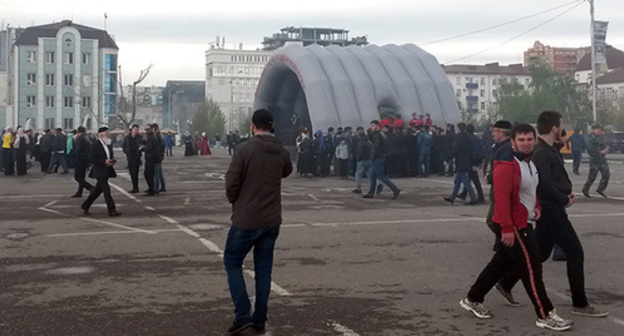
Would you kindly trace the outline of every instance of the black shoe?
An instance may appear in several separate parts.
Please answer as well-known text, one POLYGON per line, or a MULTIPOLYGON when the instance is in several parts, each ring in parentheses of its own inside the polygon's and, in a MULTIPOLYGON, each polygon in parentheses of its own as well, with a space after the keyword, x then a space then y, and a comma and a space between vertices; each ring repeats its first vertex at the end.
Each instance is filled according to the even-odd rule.
POLYGON ((133 189, 128 191, 130 193, 137 193, 140 191, 137 189, 133 189))
POLYGON ((266 324, 262 323, 263 324, 258 324, 254 323, 253 328, 255 329, 256 333, 260 334, 264 334, 266 331, 266 324))
POLYGON ((121 215, 121 213, 116 211, 117 210, 111 210, 113 211, 109 211, 109 216, 112 217, 116 217, 120 215, 121 215))
POLYGON ((82 211, 83 209, 83 214, 85 215, 89 215, 89 214, 88 210, 90 209, 83 207, 85 206, 81 206, 82 211))
POLYGON ((147 197, 151 197, 155 196, 155 193, 151 192, 147 192, 142 196, 147 197))
POLYGON ((360 194, 362 193, 361 189, 355 189, 351 191, 353 192, 351 193, 360 194))
POLYGON ((478 201, 470 201, 470 202, 463 204, 465 205, 472 206, 470 205, 475 205, 479 203, 478 201))
POLYGON ((481 198, 480 197, 477 201, 478 204, 485 204, 485 199, 481 198))
POLYGON ((588 191, 586 190, 582 190, 583 195, 587 198, 591 198, 591 197, 588 191))
POLYGON ((366 194, 361 197, 366 198, 367 198, 371 199, 375 197, 374 196, 373 194, 366 194))
POLYGON ((234 321, 232 325, 228 330, 228 333, 232 335, 243 331, 255 325, 253 323, 250 319, 246 319, 248 320, 234 321))
POLYGON ((381 184, 379 184, 376 188, 376 194, 380 194, 381 193, 383 189, 383 185, 381 184))
POLYGON ((457 198, 462 200, 465 201, 466 199, 466 194, 460 194, 456 196, 458 197, 457 198))
POLYGON ((402 190, 398 189, 397 190, 393 192, 393 196, 392 199, 395 200, 397 199, 401 191, 402 190))
POLYGON ((444 200, 452 204, 454 203, 454 200, 449 197, 443 197, 444 200))
POLYGON ((81 198, 82 196, 83 195, 76 193, 78 194, 75 194, 69 197, 74 198, 81 198))
POLYGON ((595 191, 600 195, 604 197, 604 198, 608 198, 609 197, 605 194, 604 193, 603 191, 597 191, 599 190, 595 191))
POLYGON ((164 192, 168 191, 164 188, 160 189, 160 192, 164 192))

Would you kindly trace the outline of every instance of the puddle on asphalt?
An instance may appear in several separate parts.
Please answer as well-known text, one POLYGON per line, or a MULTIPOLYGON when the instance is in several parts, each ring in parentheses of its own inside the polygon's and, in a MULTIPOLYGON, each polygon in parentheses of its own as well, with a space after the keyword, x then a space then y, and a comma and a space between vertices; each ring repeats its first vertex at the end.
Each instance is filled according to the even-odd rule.
POLYGON ((95 268, 87 266, 83 266, 85 267, 74 267, 58 268, 45 272, 51 274, 68 275, 87 274, 95 271, 95 268))
POLYGON ((210 224, 194 224, 192 225, 188 225, 188 228, 192 230, 206 231, 207 230, 219 230, 223 228, 223 226, 222 225, 210 224))

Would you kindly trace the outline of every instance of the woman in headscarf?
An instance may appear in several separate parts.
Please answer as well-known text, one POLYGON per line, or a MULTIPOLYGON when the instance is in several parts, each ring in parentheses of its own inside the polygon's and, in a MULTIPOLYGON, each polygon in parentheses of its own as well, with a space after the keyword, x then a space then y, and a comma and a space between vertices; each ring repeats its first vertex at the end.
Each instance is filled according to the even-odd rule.
POLYGON ((193 139, 188 131, 187 131, 184 136, 185 150, 185 152, 184 156, 191 156, 195 155, 193 144, 193 139))
POLYGON ((15 155, 17 175, 26 175, 27 171, 26 155, 29 143, 29 138, 24 132, 21 126, 17 128, 17 133, 14 142, 15 155))
POLYGON ((209 148, 208 139, 209 141, 209 139, 206 133, 204 131, 201 136, 200 149, 201 147, 201 155, 210 155, 212 154, 209 148))
POLYGON ((13 146, 14 138, 11 127, 7 127, 4 132, 2 139, 2 162, 5 175, 15 175, 14 165, 14 161, 13 146))

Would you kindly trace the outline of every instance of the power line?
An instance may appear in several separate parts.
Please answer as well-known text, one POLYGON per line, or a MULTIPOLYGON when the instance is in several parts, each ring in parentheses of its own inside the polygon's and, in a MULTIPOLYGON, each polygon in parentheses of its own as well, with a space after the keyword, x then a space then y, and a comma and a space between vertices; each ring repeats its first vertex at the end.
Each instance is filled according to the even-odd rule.
POLYGON ((433 44, 447 41, 467 36, 479 33, 501 27, 508 25, 527 19, 543 14, 577 3, 577 6, 586 0, 576 0, 559 6, 557 6, 549 9, 514 20, 499 24, 473 31, 450 37, 419 44, 421 46, 433 44))
POLYGON ((527 34, 549 23, 572 10, 581 5, 585 1, 581 1, 576 5, 555 16, 548 20, 522 33, 500 43, 491 47, 482 50, 472 54, 456 59, 444 63, 451 63, 455 62, 475 56, 500 46, 518 38, 527 34))

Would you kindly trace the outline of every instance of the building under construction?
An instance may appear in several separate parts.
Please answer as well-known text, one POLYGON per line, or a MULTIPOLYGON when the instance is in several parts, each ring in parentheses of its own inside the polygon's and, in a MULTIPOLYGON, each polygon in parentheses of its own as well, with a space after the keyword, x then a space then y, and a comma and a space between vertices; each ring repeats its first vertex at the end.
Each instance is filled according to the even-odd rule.
POLYGON ((366 36, 360 36, 349 39, 349 30, 343 29, 324 28, 292 27, 282 28, 279 33, 275 33, 270 37, 265 37, 262 43, 264 50, 275 50, 283 46, 288 42, 302 42, 304 46, 315 44, 323 46, 336 45, 340 46, 359 45, 368 45, 366 36))

